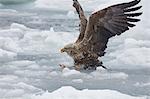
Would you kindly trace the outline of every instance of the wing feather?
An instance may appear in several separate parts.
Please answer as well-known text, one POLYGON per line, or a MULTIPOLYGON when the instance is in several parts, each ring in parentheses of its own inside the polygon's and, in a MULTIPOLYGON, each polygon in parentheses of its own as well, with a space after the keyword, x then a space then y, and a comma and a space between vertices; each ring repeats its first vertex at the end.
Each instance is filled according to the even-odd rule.
POLYGON ((81 39, 83 39, 86 28, 87 24, 87 19, 85 15, 84 16, 84 11, 81 6, 79 2, 77 0, 73 0, 73 6, 76 10, 77 14, 78 13, 80 21, 79 27, 80 33, 78 38, 76 42, 77 43, 81 41, 83 40, 81 39))
POLYGON ((125 3, 114 5, 111 7, 116 7, 124 9, 137 5, 141 0, 135 0, 127 3, 125 3))
POLYGON ((143 13, 132 13, 128 14, 123 14, 129 17, 134 17, 139 16, 143 13))
POLYGON ((137 6, 139 7, 136 7, 128 9, 124 9, 124 12, 130 12, 135 11, 141 9, 142 6, 137 6))
POLYGON ((142 14, 141 12, 137 13, 133 12, 138 10, 143 6, 133 7, 138 4, 141 0, 133 0, 135 1, 131 1, 131 2, 114 5, 104 9, 96 12, 92 14, 89 18, 89 22, 88 22, 84 37, 83 39, 78 46, 83 49, 86 50, 88 50, 95 53, 100 56, 103 56, 105 52, 104 52, 107 47, 108 39, 114 36, 119 35, 123 33, 128 30, 129 30, 130 27, 134 27, 136 25, 132 23, 135 22, 137 22, 141 20, 133 17, 135 17, 139 16, 142 14), (87 49, 84 49, 85 48, 87 49))

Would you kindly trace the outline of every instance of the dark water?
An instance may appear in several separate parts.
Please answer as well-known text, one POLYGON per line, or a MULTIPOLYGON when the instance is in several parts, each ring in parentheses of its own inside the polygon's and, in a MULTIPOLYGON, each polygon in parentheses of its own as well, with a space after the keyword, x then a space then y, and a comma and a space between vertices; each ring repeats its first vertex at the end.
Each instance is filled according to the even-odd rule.
POLYGON ((34 0, 0 0, 0 3, 4 5, 8 5, 21 4, 30 3, 36 1, 34 0))

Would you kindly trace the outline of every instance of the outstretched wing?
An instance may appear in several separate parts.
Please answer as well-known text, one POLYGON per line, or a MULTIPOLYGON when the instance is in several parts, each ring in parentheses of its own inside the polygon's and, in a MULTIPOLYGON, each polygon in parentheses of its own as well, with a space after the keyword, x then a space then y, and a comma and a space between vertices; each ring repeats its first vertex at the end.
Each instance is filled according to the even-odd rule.
POLYGON ((132 22, 136 22, 140 21, 140 19, 132 18, 138 16, 139 16, 143 13, 135 13, 134 11, 140 10, 139 9, 143 6, 133 7, 136 5, 141 1, 139 0, 135 0, 131 2, 114 5, 104 9, 97 12, 96 12, 90 16, 89 20, 84 37, 82 41, 78 46, 83 49, 85 50, 86 47, 86 50, 96 53, 99 56, 103 56, 105 52, 104 51, 107 47, 107 43, 109 39, 110 38, 114 36, 119 35, 123 33, 128 30, 129 30, 130 27, 134 27, 136 25, 132 22))
POLYGON ((73 0, 73 6, 76 10, 79 16, 80 22, 80 27, 79 25, 80 29, 80 34, 76 42, 77 43, 81 41, 82 41, 82 40, 84 36, 87 24, 87 19, 84 14, 84 12, 81 6, 77 0, 73 0))

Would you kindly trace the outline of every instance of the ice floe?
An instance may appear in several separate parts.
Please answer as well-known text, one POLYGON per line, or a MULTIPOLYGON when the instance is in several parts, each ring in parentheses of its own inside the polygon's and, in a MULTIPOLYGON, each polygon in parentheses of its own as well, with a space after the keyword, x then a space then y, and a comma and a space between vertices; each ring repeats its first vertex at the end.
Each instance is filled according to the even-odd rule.
POLYGON ((146 97, 135 97, 123 94, 116 91, 108 90, 87 90, 89 89, 81 90, 76 90, 75 88, 68 86, 64 87, 63 87, 51 93, 47 93, 49 92, 43 94, 43 95, 32 96, 32 98, 30 99, 47 99, 51 98, 52 99, 100 99, 98 98, 107 99, 146 99, 146 97))

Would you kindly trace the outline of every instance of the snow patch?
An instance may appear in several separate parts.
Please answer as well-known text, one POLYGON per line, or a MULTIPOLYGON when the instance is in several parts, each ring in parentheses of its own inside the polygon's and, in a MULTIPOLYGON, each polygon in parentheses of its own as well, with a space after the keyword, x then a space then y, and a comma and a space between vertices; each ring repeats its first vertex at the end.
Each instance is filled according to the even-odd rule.
POLYGON ((34 61, 22 60, 20 61, 15 61, 7 63, 8 65, 12 65, 16 66, 21 67, 29 66, 35 64, 35 62, 34 61))
POLYGON ((128 77, 128 75, 122 72, 110 72, 106 70, 102 70, 101 72, 101 69, 99 69, 95 71, 90 74, 93 78, 98 79, 127 79, 128 77))
POLYGON ((23 31, 31 30, 32 29, 28 28, 25 26, 21 24, 16 23, 12 23, 10 27, 12 29, 19 29, 23 31))
POLYGON ((0 50, 0 62, 7 62, 13 60, 17 55, 17 53, 15 53, 1 49, 0 50))
POLYGON ((72 3, 71 5, 72 2, 67 0, 58 0, 60 1, 56 0, 52 0, 54 1, 52 3, 51 0, 36 0, 35 3, 35 7, 42 8, 54 9, 61 10, 65 10, 72 7, 72 3), (63 5, 62 3, 63 1, 63 5))
POLYGON ((83 83, 83 80, 81 79, 73 79, 72 82, 77 83, 83 83))
POLYGON ((51 27, 50 30, 50 32, 55 32, 53 27, 51 27))
POLYGON ((44 77, 48 74, 47 73, 46 71, 41 71, 27 70, 16 70, 14 73, 14 74, 19 75, 25 77, 44 77))
POLYGON ((138 82, 134 84, 134 86, 139 87, 150 87, 150 82, 144 83, 140 83, 138 82))
POLYGON ((64 68, 62 72, 62 75, 66 77, 73 76, 80 76, 82 74, 80 72, 75 70, 71 70, 67 68, 64 68))
POLYGON ((6 82, 4 83, 8 82, 12 82, 11 83, 18 79, 18 77, 17 76, 9 75, 0 75, 0 82, 6 82))
POLYGON ((41 95, 37 95, 36 97, 36 95, 32 96, 32 98, 30 99, 50 99, 48 98, 55 99, 99 99, 101 97, 103 99, 146 99, 146 97, 137 97, 126 95, 116 91, 110 90, 87 90, 89 89, 81 90, 81 91, 69 86, 65 86, 67 87, 63 87, 51 93, 49 93, 47 92, 41 95))
POLYGON ((0 93, 2 97, 2 99, 5 99, 10 97, 14 98, 12 97, 19 97, 24 95, 24 93, 25 95, 24 90, 20 89, 10 89, 9 91, 7 90, 0 90, 1 93, 0 93))
POLYGON ((50 71, 50 76, 58 76, 58 73, 56 71, 52 71, 51 73, 50 71))
POLYGON ((27 84, 23 82, 20 82, 14 85, 15 86, 20 89, 22 89, 26 91, 31 93, 32 92, 37 91, 35 92, 40 91, 42 92, 42 90, 35 87, 31 85, 27 84))

